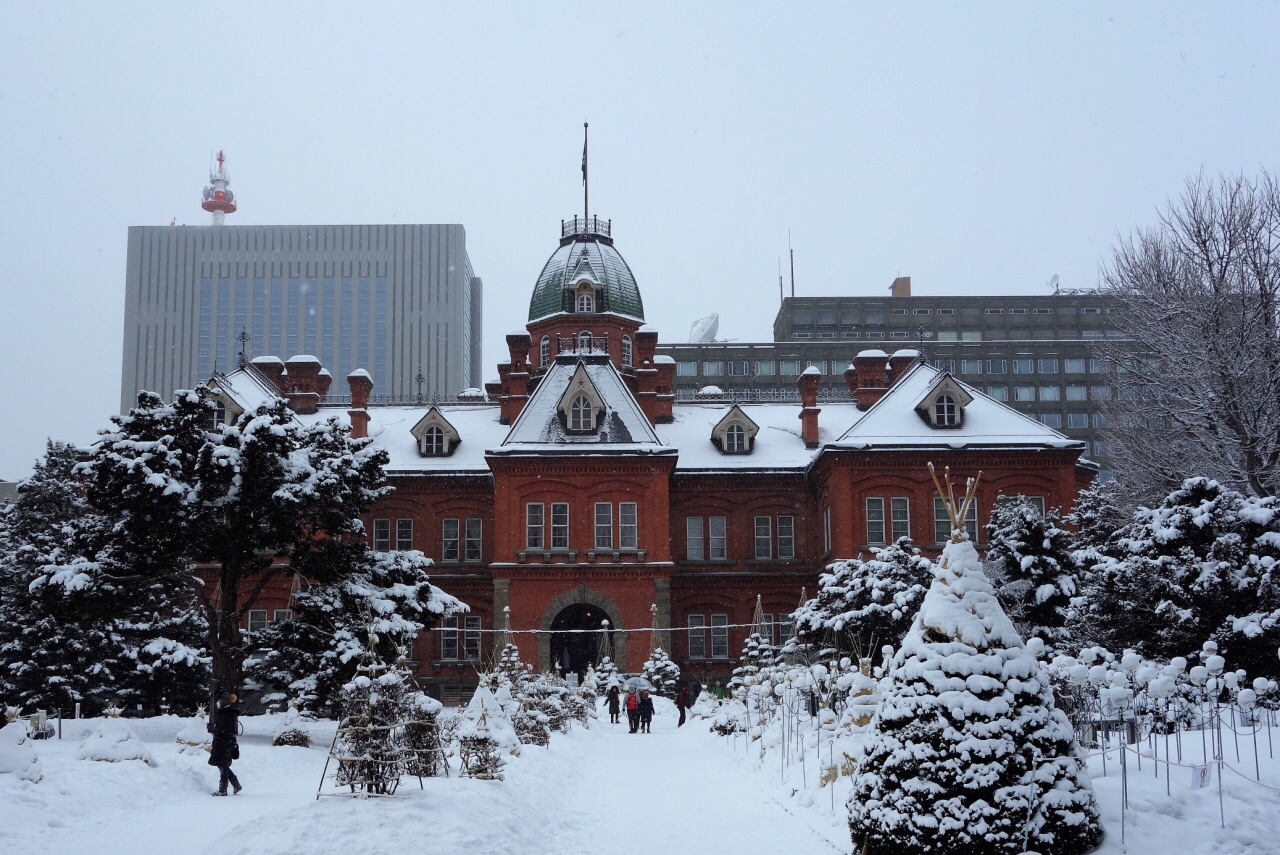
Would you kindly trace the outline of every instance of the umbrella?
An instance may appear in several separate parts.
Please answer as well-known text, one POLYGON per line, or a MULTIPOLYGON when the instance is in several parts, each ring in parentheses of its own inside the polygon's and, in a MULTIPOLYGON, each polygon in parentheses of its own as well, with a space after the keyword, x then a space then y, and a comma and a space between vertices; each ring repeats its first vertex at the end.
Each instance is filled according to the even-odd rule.
POLYGON ((628 692, 637 692, 643 690, 655 691, 655 687, 647 679, 638 676, 634 676, 626 679, 623 685, 624 690, 628 692))

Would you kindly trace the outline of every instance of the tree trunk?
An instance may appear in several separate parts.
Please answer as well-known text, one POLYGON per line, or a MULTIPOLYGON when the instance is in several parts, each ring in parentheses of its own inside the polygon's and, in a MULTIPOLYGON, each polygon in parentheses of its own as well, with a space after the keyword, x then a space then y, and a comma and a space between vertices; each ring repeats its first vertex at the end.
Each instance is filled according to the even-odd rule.
POLYGON ((212 694, 214 701, 220 691, 239 692, 241 688, 243 653, 240 630, 239 591, 242 573, 238 564, 225 560, 220 569, 220 583, 218 597, 213 610, 209 617, 209 639, 212 658, 212 694))

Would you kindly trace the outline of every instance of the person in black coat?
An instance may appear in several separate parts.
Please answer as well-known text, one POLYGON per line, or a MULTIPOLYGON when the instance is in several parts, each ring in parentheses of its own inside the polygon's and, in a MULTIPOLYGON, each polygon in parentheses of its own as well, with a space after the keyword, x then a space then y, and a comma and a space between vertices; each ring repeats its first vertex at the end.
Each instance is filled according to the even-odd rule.
POLYGON ((606 695, 608 710, 610 717, 610 723, 619 723, 620 719, 620 695, 619 688, 615 685, 609 687, 606 695))
POLYGON ((239 708, 235 705, 238 699, 236 695, 224 690, 219 695, 216 703, 212 728, 213 737, 208 764, 218 768, 220 773, 219 788, 211 794, 217 796, 226 796, 228 781, 232 785, 234 794, 239 794, 243 788, 230 767, 233 761, 239 757, 237 737, 239 708))
POLYGON ((654 710, 654 705, 649 693, 646 689, 642 694, 638 707, 639 712, 640 732, 647 733, 651 732, 650 728, 654 710))

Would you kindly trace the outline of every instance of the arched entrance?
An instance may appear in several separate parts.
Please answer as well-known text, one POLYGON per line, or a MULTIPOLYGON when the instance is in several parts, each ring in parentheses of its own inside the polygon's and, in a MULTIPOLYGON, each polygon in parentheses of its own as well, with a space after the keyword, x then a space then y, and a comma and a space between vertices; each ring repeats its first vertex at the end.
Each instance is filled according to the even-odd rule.
POLYGON ((584 674, 588 665, 597 663, 601 654, 601 643, 603 639, 602 621, 609 618, 603 609, 589 603, 576 603, 563 608, 553 619, 550 627, 552 631, 550 650, 552 667, 558 672, 584 674))

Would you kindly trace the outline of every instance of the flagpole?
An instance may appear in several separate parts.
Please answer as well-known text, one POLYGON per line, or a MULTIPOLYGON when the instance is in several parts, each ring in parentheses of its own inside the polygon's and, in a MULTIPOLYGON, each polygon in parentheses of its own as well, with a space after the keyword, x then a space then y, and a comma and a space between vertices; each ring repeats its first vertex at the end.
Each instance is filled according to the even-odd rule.
POLYGON ((582 166, 584 193, 584 230, 586 227, 586 221, 589 215, 588 192, 588 123, 584 122, 584 144, 582 166))

